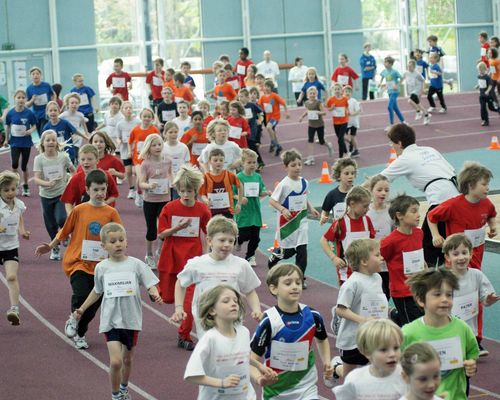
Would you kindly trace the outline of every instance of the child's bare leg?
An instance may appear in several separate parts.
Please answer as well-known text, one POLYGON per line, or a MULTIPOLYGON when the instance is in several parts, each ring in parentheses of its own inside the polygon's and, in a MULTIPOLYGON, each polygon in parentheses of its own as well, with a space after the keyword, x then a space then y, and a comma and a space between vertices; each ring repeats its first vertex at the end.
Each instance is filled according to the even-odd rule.
POLYGON ((146 249, 147 249, 146 253, 148 256, 152 256, 153 254, 153 249, 155 241, 152 241, 146 240, 146 249))
POLYGON ((20 292, 18 279, 17 275, 18 271, 18 262, 13 260, 9 260, 4 262, 7 284, 8 285, 9 297, 11 306, 19 306, 19 294, 20 292))
POLYGON ((125 348, 120 342, 116 341, 107 342, 107 346, 110 359, 109 372, 110 381, 113 394, 114 393, 118 393, 120 389, 120 383, 122 374, 122 370, 124 366, 122 347, 125 348))
POLYGON ((308 142, 307 146, 307 150, 308 158, 313 158, 314 154, 314 143, 312 143, 308 142))
POLYGON ((350 143, 353 149, 358 149, 356 138, 356 136, 354 136, 350 135, 350 143))
POLYGON ((29 172, 27 168, 24 172, 23 170, 23 182, 25 186, 27 186, 29 181, 29 172))
POLYGON ((273 128, 273 127, 270 123, 266 125, 266 130, 267 130, 270 137, 271 141, 277 144, 278 142, 276 133, 273 128))
POLYGON ((128 385, 130 374, 131 374, 132 364, 134 353, 135 347, 133 347, 130 351, 125 347, 127 346, 122 346, 122 358, 123 362, 121 372, 121 379, 120 383, 125 386, 128 385))
POLYGON ((408 98, 408 102, 415 111, 418 112, 420 111, 422 107, 418 105, 410 98, 409 100, 408 98))
POLYGON ((132 166, 126 166, 125 169, 127 181, 129 185, 129 187, 134 187, 135 185, 133 178, 133 175, 132 166))

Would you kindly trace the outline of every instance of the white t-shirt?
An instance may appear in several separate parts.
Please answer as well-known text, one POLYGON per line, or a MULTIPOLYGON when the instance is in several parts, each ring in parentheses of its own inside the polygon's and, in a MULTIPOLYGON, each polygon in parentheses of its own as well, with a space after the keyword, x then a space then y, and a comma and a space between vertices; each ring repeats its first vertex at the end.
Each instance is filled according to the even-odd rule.
POLYGON ((185 288, 192 284, 196 284, 195 290, 192 303, 192 313, 196 324, 197 332, 199 339, 205 333, 199 322, 198 313, 198 304, 199 298, 203 292, 216 286, 221 283, 229 284, 242 294, 247 294, 260 286, 261 282, 248 262, 244 259, 231 254, 224 260, 215 260, 208 254, 190 259, 182 271, 177 276, 180 285, 185 288))
POLYGON ((459 278, 459 289, 454 291, 453 296, 454 300, 453 302, 452 315, 462 319, 470 326, 476 336, 478 333, 477 317, 478 309, 478 301, 482 301, 488 296, 486 295, 496 292, 487 276, 480 270, 469 267, 465 274, 459 278), (467 316, 471 318, 466 319, 467 316))
POLYGON ((169 144, 165 142, 163 149, 163 155, 169 157, 172 161, 172 172, 173 178, 183 164, 189 163, 190 157, 189 148, 185 144, 181 142, 177 142, 177 144, 173 146, 167 145, 169 144))
POLYGON ((360 115, 351 115, 351 114, 360 112, 361 110, 361 106, 360 104, 355 98, 351 97, 348 101, 349 118, 348 123, 348 127, 352 127, 359 128, 360 126, 360 115))
POLYGON ((117 139, 118 135, 116 127, 119 122, 124 119, 123 113, 119 112, 113 116, 111 115, 110 110, 106 111, 103 117, 103 122, 105 126, 104 130, 105 130, 108 135, 113 141, 116 146, 117 142, 117 139))
POLYGON ((301 92, 301 90, 304 84, 304 82, 308 68, 308 67, 304 65, 301 67, 295 66, 290 69, 288 77, 288 81, 292 82, 292 91, 296 93, 301 92))
POLYGON ((211 143, 206 146, 202 151, 200 157, 199 155, 198 161, 202 163, 208 163, 210 151, 217 148, 223 150, 225 155, 224 164, 224 169, 227 169, 228 166, 232 164, 237 160, 241 159, 241 149, 235 142, 227 141, 221 145, 215 143, 211 143))
POLYGON ((0 226, 6 229, 6 231, 0 234, 0 251, 12 250, 19 248, 19 236, 18 234, 19 222, 22 215, 26 210, 25 203, 15 197, 13 210, 0 198, 0 226))
POLYGON ((276 62, 271 60, 270 62, 263 61, 257 64, 257 67, 258 73, 262 74, 267 79, 271 79, 274 83, 277 88, 278 84, 277 79, 280 73, 279 67, 277 63, 276 62))
POLYGON ((370 371, 370 365, 355 369, 348 374, 343 384, 339 386, 334 387, 332 391, 335 395, 337 400, 397 400, 408 391, 408 387, 401 377, 402 367, 398 364, 394 372, 390 375, 386 377, 375 377, 370 371))
POLYGON ((120 157, 123 161, 132 157, 128 152, 128 140, 132 129, 138 125, 142 122, 137 118, 132 118, 131 120, 127 120, 124 118, 118 122, 116 127, 117 135, 121 142, 119 150, 120 150, 120 157))
MULTIPOLYGON (((59 117, 69 122, 81 133, 85 132, 84 127, 85 123, 89 121, 88 120, 83 113, 77 111, 73 113, 68 111, 64 111, 59 117)), ((83 140, 81 136, 73 134, 72 137, 73 145, 76 147, 81 147, 83 140)))
POLYGON ((425 147, 412 144, 405 148, 399 157, 380 173, 392 181, 399 177, 405 176, 415 188, 424 191, 424 187, 431 181, 437 178, 447 178, 438 180, 430 184, 425 192, 426 198, 430 205, 440 204, 445 201, 459 194, 457 189, 452 182, 447 180, 456 175, 453 167, 438 151, 431 147, 425 147))
POLYGON ((179 130, 178 137, 177 139, 180 140, 184 133, 191 128, 191 117, 189 116, 185 119, 181 119, 180 117, 176 117, 171 121, 173 122, 178 126, 179 130))
POLYGON ((250 334, 247 328, 241 325, 235 326, 236 334, 234 338, 230 338, 223 335, 215 328, 210 329, 198 342, 188 362, 185 370, 184 379, 194 376, 208 376, 213 378, 222 379, 232 374, 240 374, 240 384, 235 388, 223 389, 200 385, 197 400, 227 400, 231 399, 240 400, 252 400, 256 399, 256 395, 250 380, 250 334))
POLYGON ((421 73, 416 70, 412 72, 406 71, 404 74, 404 78, 406 85, 406 92, 409 97, 412 94, 420 95, 422 91, 423 87, 425 81, 421 73))
MULTIPOLYGON (((387 318, 388 310, 388 305, 386 297, 382 290, 382 280, 379 274, 375 273, 371 275, 367 275, 354 271, 344 284, 340 288, 337 305, 342 305, 358 315, 368 316, 362 309, 369 304, 373 307, 376 305, 381 314, 385 312, 384 318, 387 318)), ((337 336, 336 347, 342 350, 352 350, 357 348, 356 339, 356 335, 359 324, 346 318, 342 318, 337 336)))
MULTIPOLYGON (((442 397, 437 397, 439 396, 434 395, 432 399, 433 400, 443 400, 442 397)), ((405 396, 402 397, 398 400, 408 400, 408 398, 405 394, 405 396)))
MULTIPOLYGON (((387 206, 381 210, 376 210, 373 208, 373 204, 370 204, 369 209, 367 216, 371 219, 373 226, 375 230, 375 239, 380 241, 391 233, 395 228, 395 224, 389 215, 387 206)), ((381 271, 387 271, 387 265, 384 260, 381 265, 381 271)))

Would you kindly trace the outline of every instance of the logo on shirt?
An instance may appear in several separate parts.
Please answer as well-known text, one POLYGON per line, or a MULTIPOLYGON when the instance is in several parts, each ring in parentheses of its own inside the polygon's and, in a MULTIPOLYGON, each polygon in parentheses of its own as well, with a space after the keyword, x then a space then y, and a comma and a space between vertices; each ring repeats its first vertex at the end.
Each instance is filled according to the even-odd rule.
POLYGON ((224 188, 213 188, 214 193, 225 193, 226 191, 226 189, 224 188))
POLYGON ((91 235, 99 235, 101 228, 101 224, 98 222, 94 222, 96 221, 89 223, 89 231, 91 235))
POLYGON ((26 118, 20 118, 21 123, 24 125, 26 125, 28 121, 28 119, 26 118))

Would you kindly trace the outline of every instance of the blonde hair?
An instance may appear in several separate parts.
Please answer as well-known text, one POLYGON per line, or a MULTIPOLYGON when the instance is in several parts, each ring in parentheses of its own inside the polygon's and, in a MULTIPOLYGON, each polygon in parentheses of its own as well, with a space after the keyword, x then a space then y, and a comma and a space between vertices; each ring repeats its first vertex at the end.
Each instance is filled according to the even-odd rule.
POLYGON ((57 102, 55 101, 49 101, 46 106, 45 109, 46 115, 48 112, 48 111, 51 106, 55 106, 57 108, 58 112, 60 112, 60 108, 57 102))
POLYGON ((245 162, 247 160, 253 160, 258 158, 257 153, 254 151, 248 148, 244 148, 243 150, 242 148, 241 158, 242 162, 245 162))
POLYGON ((180 167, 173 181, 174 187, 179 191, 183 187, 195 190, 196 193, 202 185, 204 180, 203 173, 193 166, 188 164, 188 165, 185 164, 180 167))
POLYGON ((120 224, 115 222, 109 222, 102 227, 100 231, 100 239, 102 243, 106 242, 108 234, 111 233, 118 232, 122 232, 126 235, 126 231, 123 225, 120 224))
POLYGON ((403 351, 400 362, 402 368, 404 372, 407 376, 411 376, 413 374, 415 365, 419 363, 425 364, 426 363, 437 360, 441 364, 439 355, 433 347, 429 343, 423 342, 417 342, 410 345, 403 351))
POLYGON ((373 190, 377 183, 381 182, 381 181, 390 183, 387 177, 381 174, 376 174, 378 175, 373 176, 367 180, 363 186, 370 190, 370 192, 373 191, 373 190))
POLYGON ((97 161, 99 156, 99 155, 96 147, 90 144, 86 144, 79 148, 79 150, 78 155, 85 154, 93 154, 96 158, 97 161))
POLYGON ((163 149, 164 143, 163 138, 158 134, 152 134, 148 135, 145 141, 144 146, 138 157, 143 160, 149 158, 150 154, 150 148, 154 140, 158 140, 160 141, 162 145, 162 149, 163 149))
POLYGON ((392 321, 388 319, 375 319, 363 323, 359 328, 356 335, 356 340, 359 352, 366 356, 370 356, 375 351, 382 348, 391 346, 395 341, 399 347, 403 341, 403 334, 401 328, 392 321))
POLYGON ((228 133, 229 133, 230 127, 229 123, 225 120, 221 119, 214 119, 208 124, 207 129, 207 138, 208 138, 210 142, 215 142, 215 131, 217 127, 217 126, 221 126, 225 128, 227 132, 228 133))
POLYGON ((235 293, 239 307, 237 319, 233 322, 236 324, 242 321, 245 311, 242 297, 236 289, 227 284, 220 284, 204 292, 200 297, 198 305, 198 312, 201 324, 204 329, 208 330, 216 326, 214 318, 211 313, 222 294, 226 290, 230 290, 235 293))
MULTIPOLYGON (((143 115, 146 111, 147 112, 151 113, 152 118, 154 119, 154 113, 151 109, 147 108, 143 108, 140 113, 139 116, 141 119, 143 115)), ((121 103, 120 101, 120 105, 121 107, 121 103)))
POLYGON ((210 219, 207 225, 207 236, 212 238, 218 233, 224 233, 233 235, 236 238, 238 234, 238 229, 237 225, 235 221, 227 218, 222 215, 216 215, 210 219))
MULTIPOLYGON (((39 152, 44 153, 45 151, 44 141, 47 136, 52 134, 56 136, 56 142, 57 140, 57 132, 51 129, 50 129, 43 132, 40 138, 39 145, 38 143, 38 148, 39 152)), ((56 151, 61 151, 66 147, 62 144, 58 143, 57 142, 56 151)))
POLYGON ((64 96, 63 101, 66 107, 70 106, 69 105, 69 100, 72 98, 76 98, 80 104, 81 102, 81 98, 79 94, 74 92, 73 92, 64 96))
POLYGON ((332 169, 332 176, 337 182, 340 178, 340 176, 343 169, 350 166, 354 167, 355 170, 355 174, 357 174, 357 165, 356 161, 348 157, 344 157, 339 159, 333 164, 332 169))
POLYGON ((88 142, 90 143, 88 144, 92 144, 94 137, 98 136, 102 138, 105 144, 105 154, 111 154, 116 150, 116 146, 112 140, 105 131, 95 131, 89 138, 88 142))
POLYGON ((458 179, 459 189, 460 193, 464 194, 468 194, 470 186, 474 187, 482 178, 488 182, 493 178, 493 174, 489 169, 477 162, 470 161, 466 161, 458 175, 458 179))
POLYGON ((347 206, 347 208, 349 208, 351 203, 358 203, 364 201, 371 201, 372 196, 371 195, 370 191, 365 188, 361 186, 354 186, 347 194, 345 198, 345 202, 347 206))
POLYGON ((18 186, 20 181, 20 177, 19 174, 9 170, 5 170, 0 173, 0 189, 12 184, 13 182, 17 186, 18 186))
POLYGON ((353 271, 359 271, 360 265, 362 261, 368 260, 370 256, 370 252, 374 251, 380 247, 379 241, 374 239, 358 239, 353 241, 345 250, 345 256, 347 260, 353 271))
POLYGON ((74 81, 79 78, 82 78, 83 80, 84 76, 82 73, 76 73, 72 76, 72 80, 74 81))
POLYGON ((304 78, 304 82, 306 82, 308 81, 308 77, 307 74, 311 71, 313 71, 315 74, 315 81, 319 80, 319 79, 316 68, 312 67, 309 67, 306 71, 305 77, 304 78))

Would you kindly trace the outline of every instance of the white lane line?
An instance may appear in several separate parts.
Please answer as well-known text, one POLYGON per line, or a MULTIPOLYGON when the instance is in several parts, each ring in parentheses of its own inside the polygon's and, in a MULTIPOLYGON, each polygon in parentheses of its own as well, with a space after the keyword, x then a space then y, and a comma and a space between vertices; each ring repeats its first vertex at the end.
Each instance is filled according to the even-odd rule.
MULTIPOLYGON (((74 344, 72 340, 68 338, 52 324, 45 318, 27 301, 21 296, 19 298, 21 304, 36 318, 47 328, 67 344, 74 348, 74 344)), ((107 365, 102 362, 87 351, 85 350, 74 350, 77 351, 86 358, 107 373, 109 373, 109 369, 107 365)), ((129 388, 146 399, 149 400, 158 400, 158 399, 144 390, 134 384, 130 382, 129 384, 129 388)), ((7 288, 7 283, 6 279, 2 273, 0 273, 0 279, 7 288)))
POLYGON ((500 395, 498 394, 487 390, 474 385, 469 386, 473 389, 478 391, 482 393, 482 394, 486 394, 497 399, 500 399, 500 395))

